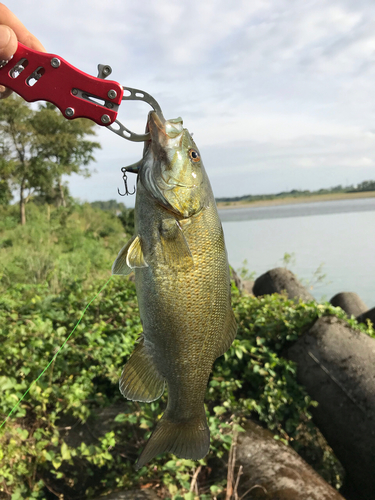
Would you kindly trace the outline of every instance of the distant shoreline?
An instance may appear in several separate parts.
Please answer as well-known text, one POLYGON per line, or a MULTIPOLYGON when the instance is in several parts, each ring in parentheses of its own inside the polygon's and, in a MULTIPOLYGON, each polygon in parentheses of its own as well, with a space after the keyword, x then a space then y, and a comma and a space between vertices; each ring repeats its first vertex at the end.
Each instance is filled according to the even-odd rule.
POLYGON ((328 201, 333 201, 345 199, 371 198, 375 197, 375 191, 369 191, 365 192, 343 193, 333 193, 317 195, 294 197, 277 198, 265 200, 248 201, 218 202, 217 205, 218 209, 229 209, 240 208, 259 207, 294 204, 309 203, 328 201))

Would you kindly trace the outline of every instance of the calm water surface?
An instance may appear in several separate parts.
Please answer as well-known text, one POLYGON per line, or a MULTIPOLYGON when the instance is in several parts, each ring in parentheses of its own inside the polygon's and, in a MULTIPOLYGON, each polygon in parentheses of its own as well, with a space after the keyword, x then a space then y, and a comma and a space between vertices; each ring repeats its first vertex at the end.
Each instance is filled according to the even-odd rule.
POLYGON ((375 307, 375 198, 332 201, 290 205, 219 210, 223 226, 230 264, 236 269, 240 268, 245 258, 250 272, 254 271, 257 276, 275 267, 283 266, 282 260, 285 253, 294 254, 296 261, 288 266, 305 285, 312 286, 311 293, 317 300, 328 300, 337 293, 345 291, 355 291, 370 308, 375 307), (321 265, 326 278, 320 283, 314 283, 314 274, 321 265))

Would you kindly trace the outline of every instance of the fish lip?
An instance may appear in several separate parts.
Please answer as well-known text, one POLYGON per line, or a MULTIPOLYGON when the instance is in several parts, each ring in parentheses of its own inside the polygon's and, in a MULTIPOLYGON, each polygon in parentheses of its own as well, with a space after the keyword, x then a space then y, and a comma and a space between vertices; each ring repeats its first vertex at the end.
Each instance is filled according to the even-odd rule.
MULTIPOLYGON (((151 145, 151 139, 148 140, 144 142, 143 154, 143 158, 146 156, 151 145)), ((145 130, 145 134, 150 133, 149 121, 151 112, 150 111, 149 116, 146 125, 145 130)))
POLYGON ((145 134, 150 134, 150 139, 144 142, 143 157, 147 155, 153 141, 160 142, 158 137, 154 137, 155 135, 155 126, 159 134, 162 133, 165 137, 165 129, 164 125, 165 123, 165 119, 160 117, 156 111, 150 111, 148 117, 145 129, 145 134), (152 122, 153 126, 149 126, 152 122))
POLYGON ((151 111, 148 118, 147 125, 148 131, 150 132, 151 138, 151 143, 152 141, 153 140, 157 140, 160 144, 161 140, 161 135, 163 138, 167 138, 169 136, 166 134, 165 125, 165 119, 164 122, 163 122, 155 111, 151 111))
POLYGON ((165 121, 167 120, 162 121, 162 120, 159 116, 155 111, 150 111, 149 114, 147 123, 146 127, 150 128, 149 127, 149 123, 152 121, 156 125, 158 129, 163 130, 165 125, 165 121))

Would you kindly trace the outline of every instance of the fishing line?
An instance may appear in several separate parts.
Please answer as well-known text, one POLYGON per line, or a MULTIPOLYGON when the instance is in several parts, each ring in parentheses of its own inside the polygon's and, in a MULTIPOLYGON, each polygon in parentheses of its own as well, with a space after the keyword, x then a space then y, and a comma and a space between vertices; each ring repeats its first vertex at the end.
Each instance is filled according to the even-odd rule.
POLYGON ((46 367, 40 374, 36 380, 34 380, 30 386, 16 404, 10 412, 6 418, 0 426, 0 430, 6 422, 22 401, 31 389, 38 381, 46 371, 52 363, 68 341, 74 332, 81 321, 88 308, 91 304, 99 295, 108 284, 113 277, 112 275, 109 279, 95 296, 87 305, 78 321, 69 335, 46 367))

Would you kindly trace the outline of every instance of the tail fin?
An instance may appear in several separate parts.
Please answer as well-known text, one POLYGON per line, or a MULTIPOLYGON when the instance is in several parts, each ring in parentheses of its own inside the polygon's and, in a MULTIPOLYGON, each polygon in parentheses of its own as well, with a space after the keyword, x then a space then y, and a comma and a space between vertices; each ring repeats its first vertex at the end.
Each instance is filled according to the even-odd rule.
POLYGON ((137 471, 153 458, 161 453, 167 452, 172 453, 181 458, 197 460, 201 459, 208 453, 210 444, 210 434, 205 413, 204 407, 202 404, 202 411, 200 415, 184 422, 173 420, 168 416, 168 408, 158 423, 156 428, 152 434, 135 466, 137 471))

